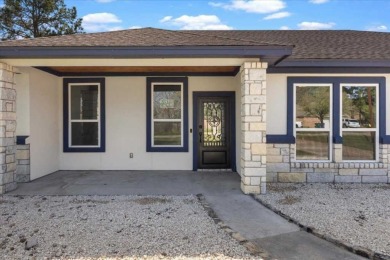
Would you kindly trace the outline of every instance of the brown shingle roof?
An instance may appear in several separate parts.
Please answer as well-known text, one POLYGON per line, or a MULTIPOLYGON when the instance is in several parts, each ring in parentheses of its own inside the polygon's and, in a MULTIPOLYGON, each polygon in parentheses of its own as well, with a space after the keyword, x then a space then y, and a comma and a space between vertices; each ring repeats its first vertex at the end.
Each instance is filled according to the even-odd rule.
POLYGON ((288 59, 316 59, 369 60, 390 60, 390 33, 371 32, 361 31, 335 31, 337 30, 326 31, 262 30, 203 31, 182 31, 166 30, 150 28, 137 29, 100 33, 82 34, 48 37, 0 42, 0 52, 2 47, 112 47, 156 47, 195 46, 294 46, 293 53, 288 59))
POLYGON ((30 39, 16 40, 0 42, 0 47, 4 46, 29 47, 83 47, 87 46, 100 47, 152 47, 157 46, 161 47, 166 46, 267 46, 271 44, 267 42, 254 41, 243 39, 238 39, 227 36, 208 34, 204 32, 200 35, 195 31, 176 31, 151 28, 144 28, 142 29, 133 29, 118 31, 84 34, 65 35, 61 36, 45 37, 30 39))

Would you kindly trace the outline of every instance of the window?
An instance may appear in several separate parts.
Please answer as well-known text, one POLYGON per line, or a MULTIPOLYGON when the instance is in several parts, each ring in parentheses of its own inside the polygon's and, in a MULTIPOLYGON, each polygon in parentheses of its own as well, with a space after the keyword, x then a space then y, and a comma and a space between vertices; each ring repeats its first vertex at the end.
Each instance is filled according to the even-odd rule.
POLYGON ((104 79, 91 79, 84 78, 80 79, 64 79, 64 152, 105 152, 105 118, 104 103, 105 83, 104 79))
POLYGON ((281 143, 295 143, 295 161, 333 161, 333 153, 337 159, 347 162, 366 162, 379 161, 379 144, 390 144, 390 136, 386 134, 386 81, 384 77, 288 77, 287 124, 287 135, 273 136, 271 140, 281 143), (333 144, 341 144, 341 152, 334 153, 333 144))
POLYGON ((372 84, 341 84, 341 115, 342 121, 340 125, 342 126, 342 154, 343 160, 348 161, 360 160, 361 161, 367 160, 368 161, 376 160, 378 147, 376 144, 378 143, 378 107, 377 103, 378 91, 378 85, 372 84))
POLYGON ((160 78, 147 78, 147 134, 147 152, 184 152, 188 151, 188 120, 187 116, 188 112, 187 98, 188 88, 188 82, 187 78, 175 77, 164 77, 160 78))
POLYGON ((332 112, 331 105, 331 94, 332 90, 330 85, 297 84, 294 86, 295 90, 295 126, 296 152, 296 160, 317 160, 329 161, 331 157, 330 141, 331 131, 331 116, 332 112))

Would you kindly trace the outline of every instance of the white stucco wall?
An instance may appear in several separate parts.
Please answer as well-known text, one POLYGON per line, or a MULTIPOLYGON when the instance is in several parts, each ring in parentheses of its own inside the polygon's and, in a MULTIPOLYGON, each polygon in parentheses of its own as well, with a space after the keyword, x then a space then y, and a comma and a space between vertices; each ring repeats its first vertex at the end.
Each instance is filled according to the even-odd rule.
MULTIPOLYGON (((146 77, 106 77, 106 153, 63 153, 62 142, 62 118, 59 123, 60 127, 59 143, 60 163, 60 170, 192 170, 193 159, 193 138, 191 133, 184 133, 189 135, 189 152, 167 153, 146 152, 146 77), (134 153, 134 158, 129 158, 129 153, 134 153)), ((234 78, 230 77, 189 77, 188 115, 189 129, 193 129, 193 106, 192 97, 193 91, 239 91, 240 87, 238 77, 234 78)), ((236 103, 236 114, 239 116, 240 103, 236 103)), ((237 148, 237 163, 239 163, 240 153, 239 145, 237 148)), ((62 99, 60 99, 57 109, 62 110, 62 99)), ((240 130, 240 125, 237 121, 237 130, 240 130)), ((240 131, 236 131, 238 139, 240 136, 240 131)), ((235 100, 240 101, 239 96, 235 100)))
MULTIPOLYGON (((29 78, 29 99, 30 107, 29 111, 30 121, 30 131, 28 141, 30 143, 31 175, 32 180, 43 176, 58 170, 59 168, 59 128, 59 109, 58 105, 60 85, 61 80, 57 77, 51 75, 32 68, 23 68, 19 70, 29 78)), ((19 102, 19 93, 17 102, 19 102)))
POLYGON ((30 136, 30 90, 29 83, 30 85, 29 73, 21 73, 15 74, 15 83, 16 81, 15 87, 17 94, 16 110, 17 122, 16 135, 30 136))
MULTIPOLYGON (((386 81, 386 94, 390 93, 390 74, 319 74, 267 74, 267 134, 282 135, 287 133, 287 77, 384 77, 385 75, 386 81)), ((390 104, 389 100, 386 104, 386 110, 387 134, 390 134, 390 104)))

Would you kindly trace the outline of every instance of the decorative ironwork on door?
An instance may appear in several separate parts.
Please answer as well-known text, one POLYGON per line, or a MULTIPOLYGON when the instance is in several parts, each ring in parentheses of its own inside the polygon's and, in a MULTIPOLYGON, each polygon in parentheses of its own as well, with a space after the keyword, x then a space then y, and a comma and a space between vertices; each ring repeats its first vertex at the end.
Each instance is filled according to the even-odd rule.
POLYGON ((203 146, 208 147, 217 147, 226 145, 225 120, 225 102, 203 102, 203 124, 204 128, 203 129, 203 146))

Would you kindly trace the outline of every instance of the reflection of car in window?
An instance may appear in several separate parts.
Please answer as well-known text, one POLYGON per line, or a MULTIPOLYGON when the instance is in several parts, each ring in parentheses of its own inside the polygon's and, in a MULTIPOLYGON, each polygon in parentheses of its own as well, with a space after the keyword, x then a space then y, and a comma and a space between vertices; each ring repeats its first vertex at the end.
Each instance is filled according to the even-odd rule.
POLYGON ((296 128, 302 128, 303 126, 301 121, 296 121, 296 128))
POLYGON ((352 119, 343 119, 343 127, 350 128, 360 128, 360 124, 358 120, 352 119))

